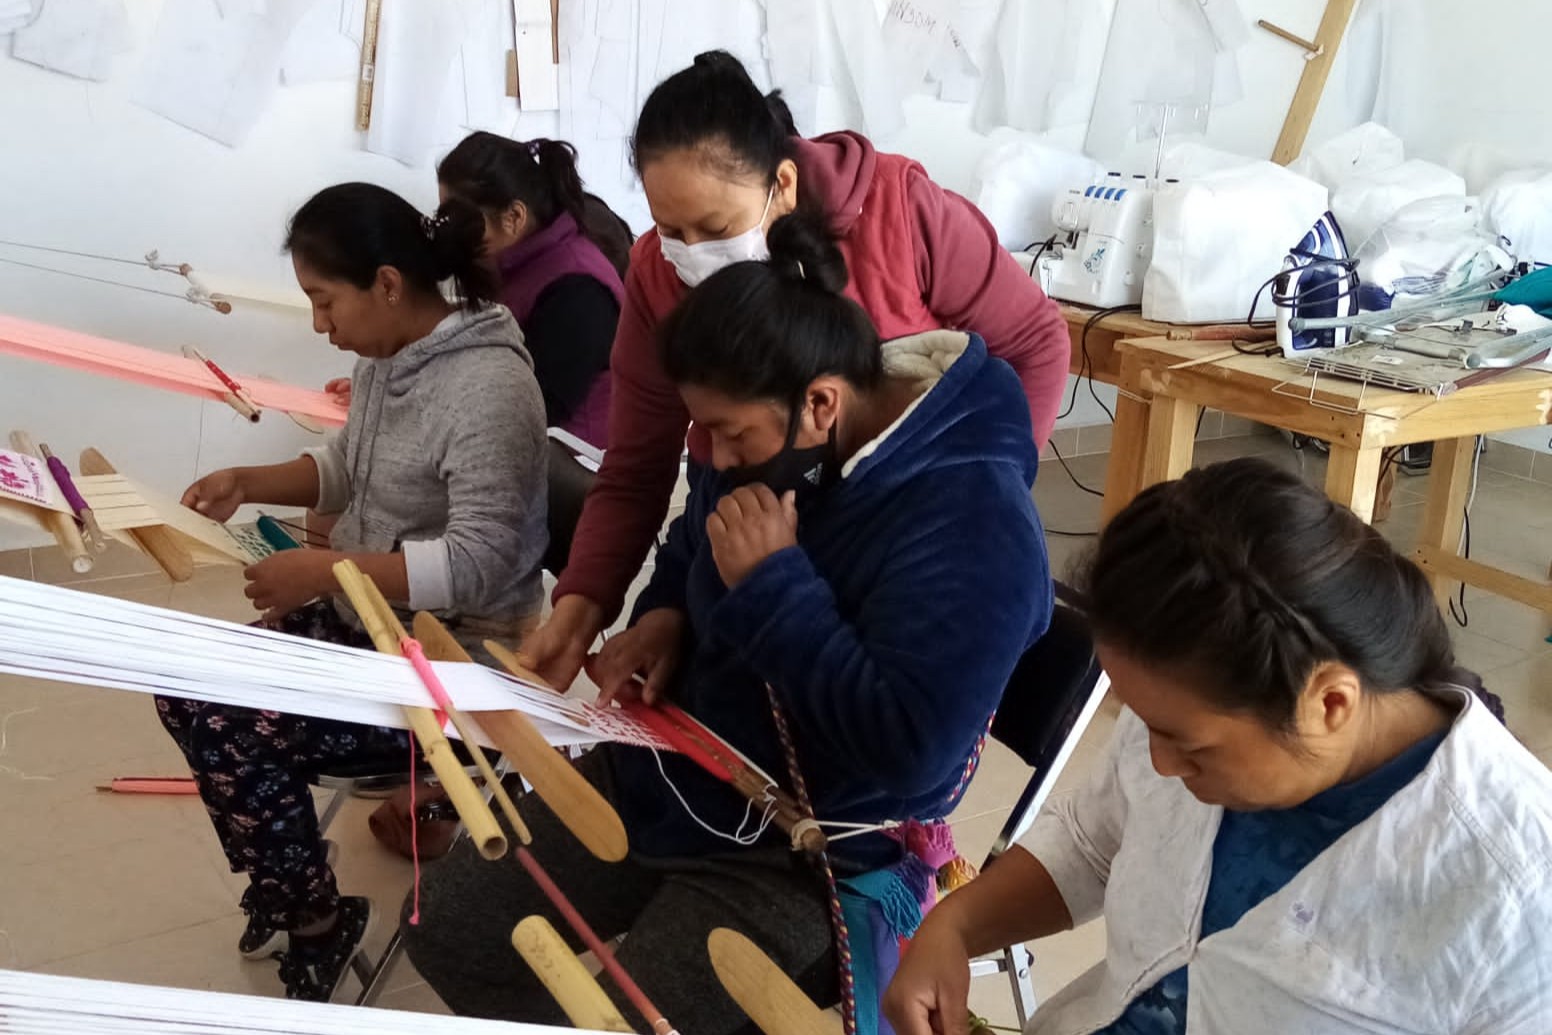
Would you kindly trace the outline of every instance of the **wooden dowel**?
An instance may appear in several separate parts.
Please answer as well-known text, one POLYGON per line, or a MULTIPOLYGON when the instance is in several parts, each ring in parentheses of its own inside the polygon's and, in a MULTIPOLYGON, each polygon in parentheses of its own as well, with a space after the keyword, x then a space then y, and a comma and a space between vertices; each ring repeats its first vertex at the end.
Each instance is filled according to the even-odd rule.
MULTIPOLYGON (((164 524, 128 530, 130 536, 174 583, 188 582, 194 572, 194 564, 191 554, 179 542, 172 530, 164 524)), ((112 475, 118 473, 111 463, 95 448, 86 448, 80 455, 79 470, 85 476, 112 475)))
POLYGON ((535 915, 525 918, 516 925, 511 936, 512 945, 539 978, 574 1026, 581 1029, 614 1032, 629 1032, 633 1031, 608 996, 550 923, 543 917, 535 915))
POLYGON ((1261 28, 1279 37, 1300 47, 1312 55, 1318 55, 1321 49, 1319 45, 1303 38, 1264 19, 1259 19, 1257 25, 1261 28))
MULTIPOLYGON (((628 852, 628 835, 617 812, 594 786, 540 734, 532 722, 520 712, 514 710, 478 713, 475 720, 567 827, 592 854, 605 861, 614 862, 624 859, 628 852)), ((484 647, 515 676, 542 686, 546 685, 518 662, 514 653, 495 641, 486 641, 484 647)), ((416 626, 418 634, 421 624, 417 616, 416 626)))
MULTIPOLYGON (((42 511, 47 527, 68 559, 72 570, 78 574, 86 574, 92 570, 94 563, 88 551, 74 517, 67 513, 44 509, 42 511)), ((29 433, 21 430, 13 430, 10 439, 13 449, 35 459, 43 460, 29 433)))
MULTIPOLYGON (((404 711, 425 758, 436 774, 482 856, 494 860, 507 855, 507 840, 489 807, 454 753, 431 709, 406 707, 404 711)), ((378 651, 393 656, 402 657, 400 642, 407 637, 402 625, 376 586, 352 561, 346 560, 334 565, 333 571, 342 590, 349 599, 378 651)))

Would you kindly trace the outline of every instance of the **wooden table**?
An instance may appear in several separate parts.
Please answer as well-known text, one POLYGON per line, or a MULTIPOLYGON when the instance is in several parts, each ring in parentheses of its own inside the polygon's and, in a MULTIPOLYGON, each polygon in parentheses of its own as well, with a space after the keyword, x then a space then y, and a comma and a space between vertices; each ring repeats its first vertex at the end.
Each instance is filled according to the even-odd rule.
POLYGON ((1430 394, 1384 390, 1328 376, 1313 379, 1278 358, 1240 355, 1220 342, 1174 341, 1158 337, 1120 341, 1113 348, 1119 356, 1118 407, 1102 515, 1107 521, 1144 487, 1183 475, 1192 464, 1197 416, 1203 406, 1327 441, 1331 447, 1326 482, 1326 493, 1368 522, 1373 512, 1383 449, 1416 443, 1435 442, 1428 497, 1415 559, 1429 574, 1442 600, 1451 582, 1465 582, 1552 613, 1552 586, 1458 557, 1476 435, 1552 423, 1552 373, 1519 370, 1437 399, 1430 394))

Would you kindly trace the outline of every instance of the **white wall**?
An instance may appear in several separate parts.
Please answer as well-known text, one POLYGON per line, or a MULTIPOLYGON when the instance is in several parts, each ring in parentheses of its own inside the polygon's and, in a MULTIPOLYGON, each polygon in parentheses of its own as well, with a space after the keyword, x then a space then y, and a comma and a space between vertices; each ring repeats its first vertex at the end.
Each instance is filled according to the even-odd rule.
MULTIPOLYGON (((243 146, 227 148, 130 103, 133 74, 161 5, 138 0, 128 4, 136 48, 116 60, 111 81, 93 84, 0 56, 0 237, 131 258, 157 247, 165 259, 192 262, 215 288, 297 298, 280 245, 287 216, 312 192, 332 182, 358 178, 382 183, 427 208, 436 200, 432 173, 361 151, 352 124, 354 85, 337 83, 281 88, 243 146)), ((124 469, 165 492, 178 492, 197 474, 227 464, 285 457, 308 437, 276 414, 253 429, 218 405, 0 356, 0 430, 23 426, 67 457, 86 444, 99 446, 124 469)), ((0 264, 0 311, 169 351, 192 341, 231 369, 314 385, 347 369, 348 362, 311 333, 306 311, 238 302, 238 311, 227 317, 179 301, 0 264)), ((1242 62, 1246 100, 1212 114, 1208 143, 1250 155, 1268 155, 1303 63, 1294 48, 1257 30, 1242 62)), ((1449 130, 1421 117, 1413 131, 1432 153, 1441 151, 1452 134, 1552 147, 1551 117, 1530 99, 1501 112, 1487 101, 1472 61, 1488 52, 1471 48, 1472 60, 1440 61, 1438 69, 1460 68, 1417 87, 1451 97, 1449 130)), ((907 99, 907 129, 880 145, 915 156, 946 186, 969 194, 987 140, 969 128, 969 105, 946 104, 924 96, 907 99)), ((1373 48, 1361 41, 1339 59, 1311 137, 1316 142, 1356 122, 1372 92, 1373 48)), ((1552 3, 1496 0, 1491 66, 1531 74, 1534 44, 1552 27, 1552 3), (1512 17, 1521 23, 1513 33, 1502 27, 1512 17)), ((1241 0, 1246 14, 1313 35, 1320 5, 1303 0, 1241 0)), ((36 260, 179 292, 175 277, 48 256, 36 260)), ((1068 425, 1104 419, 1083 390, 1068 425)), ((552 116, 523 116, 520 135, 554 132, 552 116)), ((837 127, 839 106, 822 97, 817 131, 837 127)), ((0 526, 0 549, 21 541, 14 530, 0 526)), ((1444 17, 1444 0, 1425 0, 1444 17)))

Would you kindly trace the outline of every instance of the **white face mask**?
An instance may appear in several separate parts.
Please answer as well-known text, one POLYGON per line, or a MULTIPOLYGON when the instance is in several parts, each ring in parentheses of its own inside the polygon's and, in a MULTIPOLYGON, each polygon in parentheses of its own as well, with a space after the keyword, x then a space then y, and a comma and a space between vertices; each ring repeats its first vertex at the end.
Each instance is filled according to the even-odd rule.
POLYGON ((690 245, 660 234, 661 254, 674 268, 681 281, 692 288, 727 266, 744 261, 765 261, 770 254, 766 241, 764 223, 774 197, 773 186, 759 220, 749 230, 729 238, 705 241, 690 245))

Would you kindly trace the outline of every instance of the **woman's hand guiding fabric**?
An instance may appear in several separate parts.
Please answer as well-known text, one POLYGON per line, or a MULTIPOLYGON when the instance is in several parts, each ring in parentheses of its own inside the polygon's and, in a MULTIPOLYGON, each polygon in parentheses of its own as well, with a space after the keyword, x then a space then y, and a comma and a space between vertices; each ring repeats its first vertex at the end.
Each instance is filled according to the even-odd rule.
POLYGON ((588 674, 600 688, 599 705, 606 706, 617 697, 627 698, 639 692, 646 704, 654 704, 661 698, 678 667, 683 640, 685 616, 680 610, 664 607, 646 612, 626 631, 607 640, 599 654, 588 666, 588 674))
POLYGON ((789 491, 779 498, 764 484, 754 484, 740 487, 723 497, 707 520, 707 531, 714 560, 725 584, 731 589, 740 583, 764 560, 779 551, 797 544, 797 516, 794 492, 789 491))

